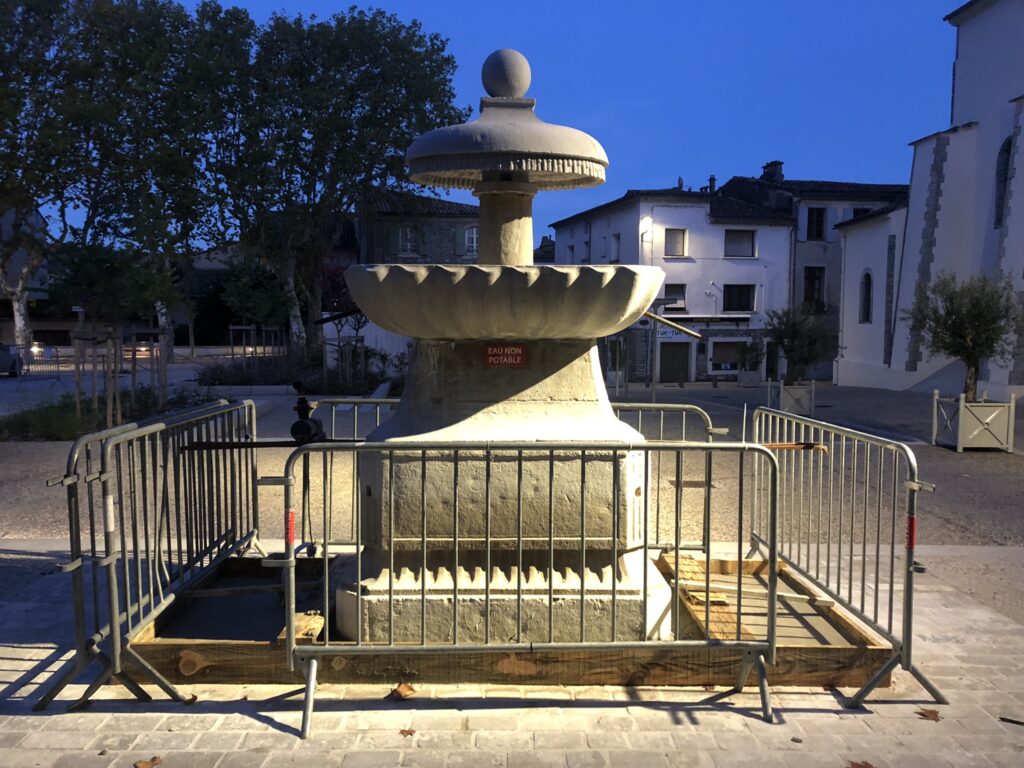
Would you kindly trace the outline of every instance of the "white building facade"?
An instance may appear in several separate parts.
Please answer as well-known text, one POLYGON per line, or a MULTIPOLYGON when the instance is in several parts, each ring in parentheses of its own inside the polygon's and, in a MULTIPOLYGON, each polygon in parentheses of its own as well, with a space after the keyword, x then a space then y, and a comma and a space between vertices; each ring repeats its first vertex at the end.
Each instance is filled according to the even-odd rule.
MULTIPOLYGON (((652 340, 650 321, 643 319, 628 334, 632 377, 641 380, 648 369, 648 355, 654 351, 654 378, 660 382, 677 382, 737 375, 742 346, 762 335, 767 310, 784 308, 788 303, 789 265, 793 224, 790 216, 708 191, 696 192, 679 189, 629 191, 621 198, 552 224, 555 231, 555 261, 559 264, 633 264, 660 267, 666 275, 658 306, 661 315, 702 333, 699 342, 660 324, 652 340)), ((769 366, 769 376, 778 372, 769 366)))
MULTIPOLYGON (((794 220, 794 233, 791 257, 789 301, 792 306, 803 305, 816 314, 827 315, 833 328, 839 326, 839 310, 847 286, 842 277, 842 257, 841 236, 835 227, 841 223, 862 217, 906 199, 908 186, 900 184, 881 184, 820 180, 792 180, 784 178, 782 161, 774 160, 765 164, 760 178, 734 177, 722 187, 723 193, 771 208, 790 212, 794 220)), ((809 378, 831 380, 834 376, 833 360, 821 360, 807 371, 809 378)))
MULTIPOLYGON (((916 294, 942 272, 952 272, 962 279, 975 275, 1009 274, 1018 288, 1024 292, 1024 190, 1022 140, 1024 106, 1024 0, 973 0, 945 17, 957 30, 957 49, 952 88, 951 127, 915 141, 909 198, 905 206, 838 227, 843 242, 843 282, 858 284, 857 293, 845 292, 842 313, 842 348, 835 377, 838 384, 959 391, 963 384, 961 363, 944 358, 928 358, 919 335, 911 332, 905 314, 916 294), (870 275, 871 299, 864 297, 864 275, 870 275), (870 314, 861 305, 868 300, 873 302, 870 314)), ((991 361, 982 368, 979 390, 987 390, 992 398, 1003 399, 1011 392, 1024 393, 1024 340, 1020 340, 1008 366, 991 361)))

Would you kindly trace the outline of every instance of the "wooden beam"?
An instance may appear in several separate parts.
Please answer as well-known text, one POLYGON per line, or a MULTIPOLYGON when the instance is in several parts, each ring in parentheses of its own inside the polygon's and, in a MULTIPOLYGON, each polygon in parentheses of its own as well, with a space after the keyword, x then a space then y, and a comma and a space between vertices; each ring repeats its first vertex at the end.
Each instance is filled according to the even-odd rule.
MULTIPOLYGON (((372 655, 338 655, 323 659, 317 674, 320 683, 357 683, 380 684, 382 697, 396 682, 561 685, 668 685, 672 686, 733 685, 743 653, 720 647, 678 646, 668 649, 550 652, 427 654, 413 656, 384 652, 372 655)), ((269 643, 241 643, 197 644, 186 648, 165 641, 132 646, 136 651, 174 684, 234 684, 245 683, 288 684, 302 680, 301 672, 287 672, 283 648, 269 643)), ((769 683, 774 686, 825 686, 860 687, 892 656, 891 648, 779 647, 776 666, 768 668, 769 683)))
POLYGON ((669 320, 649 311, 644 311, 644 316, 657 322, 665 325, 693 338, 699 339, 702 338, 701 334, 669 320))

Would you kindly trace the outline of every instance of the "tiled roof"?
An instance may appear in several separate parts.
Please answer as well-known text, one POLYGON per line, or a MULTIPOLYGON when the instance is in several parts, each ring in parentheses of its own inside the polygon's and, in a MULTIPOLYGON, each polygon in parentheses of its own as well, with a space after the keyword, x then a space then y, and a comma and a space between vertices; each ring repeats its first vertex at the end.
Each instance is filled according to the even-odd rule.
POLYGON ((553 223, 549 226, 558 227, 572 220, 589 216, 604 210, 632 200, 647 199, 655 199, 674 200, 680 202, 705 203, 709 204, 711 219, 720 222, 761 222, 771 224, 784 225, 792 223, 792 217, 786 212, 778 211, 743 200, 725 196, 718 192, 712 193, 669 188, 669 189, 630 189, 621 197, 553 223))
POLYGON ((811 180, 785 180, 776 186, 790 191, 803 198, 809 198, 835 200, 872 200, 877 199, 890 200, 907 196, 909 187, 905 184, 880 184, 811 180))
POLYGON ((786 179, 778 183, 772 183, 759 178, 747 177, 733 177, 721 189, 727 194, 736 195, 737 191, 745 197, 755 194, 755 190, 779 190, 803 199, 830 201, 892 201, 906 196, 908 192, 908 184, 877 184, 853 182, 818 180, 794 180, 786 179))
POLYGON ((430 197, 402 191, 375 191, 367 196, 367 205, 376 215, 460 217, 479 217, 479 207, 475 205, 460 203, 445 199, 430 197))
POLYGON ((958 7, 943 18, 943 20, 955 26, 964 21, 976 12, 979 12, 994 2, 994 0, 970 0, 958 7))
POLYGON ((667 189, 630 189, 621 197, 580 212, 550 224, 551 228, 556 228, 566 223, 582 217, 585 217, 635 199, 650 198, 666 198, 682 201, 707 202, 714 196, 710 193, 696 192, 674 188, 667 189))
POLYGON ((722 195, 718 195, 711 200, 710 213, 712 221, 730 222, 761 222, 771 224, 784 225, 793 223, 793 217, 786 211, 768 208, 748 201, 722 195))
POLYGON ((887 215, 899 209, 906 207, 908 202, 906 196, 883 207, 862 215, 842 221, 833 226, 837 229, 855 225, 887 215))

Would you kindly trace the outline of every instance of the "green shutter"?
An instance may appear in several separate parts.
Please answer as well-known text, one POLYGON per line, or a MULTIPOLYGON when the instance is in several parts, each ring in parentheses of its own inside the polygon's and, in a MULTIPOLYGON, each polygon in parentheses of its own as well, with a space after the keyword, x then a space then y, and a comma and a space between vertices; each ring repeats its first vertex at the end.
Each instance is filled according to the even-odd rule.
POLYGON ((400 247, 400 226, 396 224, 391 224, 388 229, 389 237, 389 254, 396 257, 399 253, 400 247))
POLYGON ((454 253, 456 257, 464 257, 466 254, 466 227, 462 225, 455 225, 455 232, 454 253))

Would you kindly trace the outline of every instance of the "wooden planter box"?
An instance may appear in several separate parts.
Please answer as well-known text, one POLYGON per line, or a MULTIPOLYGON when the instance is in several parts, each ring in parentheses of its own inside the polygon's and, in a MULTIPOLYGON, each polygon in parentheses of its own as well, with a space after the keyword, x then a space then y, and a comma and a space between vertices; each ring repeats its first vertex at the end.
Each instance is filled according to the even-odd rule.
POLYGON ((984 393, 980 402, 967 402, 963 393, 956 398, 941 398, 938 390, 933 390, 933 412, 932 445, 942 443, 955 447, 957 452, 974 448, 995 449, 1012 452, 1014 447, 1015 408, 1016 395, 1011 395, 1009 402, 994 402, 986 400, 984 393))
POLYGON ((815 406, 815 384, 812 380, 810 384, 788 386, 781 382, 769 382, 768 395, 768 407, 777 410, 804 416, 813 417, 815 406))

